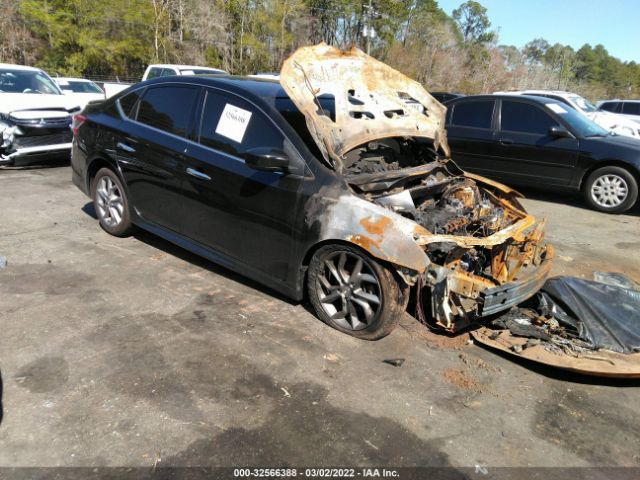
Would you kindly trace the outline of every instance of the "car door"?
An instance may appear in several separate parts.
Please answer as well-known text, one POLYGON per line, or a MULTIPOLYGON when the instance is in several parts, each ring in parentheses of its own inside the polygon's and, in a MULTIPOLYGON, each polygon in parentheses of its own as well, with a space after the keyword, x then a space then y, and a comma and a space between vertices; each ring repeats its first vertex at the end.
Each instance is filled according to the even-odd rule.
POLYGON ((626 102, 626 101, 622 103, 621 114, 628 118, 636 121, 640 121, 640 102, 626 102))
POLYGON ((193 124, 193 114, 200 89, 194 86, 173 84, 164 84, 137 91, 142 94, 133 107, 126 107, 130 103, 126 96, 120 101, 121 108, 132 108, 124 113, 131 118, 125 121, 123 131, 116 144, 120 164, 132 206, 143 220, 179 232, 182 221, 182 198, 181 185, 184 157, 189 142, 186 139, 193 124))
POLYGON ((185 171, 185 234, 197 242, 221 253, 227 258, 280 279, 286 279, 293 245, 293 226, 299 206, 298 198, 302 176, 273 171, 262 171, 251 168, 245 163, 246 153, 256 148, 271 148, 286 152, 289 157, 303 165, 302 160, 277 126, 254 104, 234 94, 207 87, 203 100, 197 145, 190 146, 185 171))
POLYGON ((495 99, 465 99, 448 106, 446 127, 448 142, 450 147, 453 160, 463 169, 482 174, 490 174, 492 170, 491 151, 491 146, 493 139, 493 132, 492 128, 494 117, 495 99))
POLYGON ((516 99, 510 100, 504 99, 500 101, 499 110, 498 127, 492 153, 495 178, 517 184, 546 184, 567 185, 572 177, 574 168, 578 160, 578 141, 574 138, 559 138, 550 135, 550 128, 554 126, 563 126, 551 112, 562 113, 569 107, 551 101, 546 105, 516 99))

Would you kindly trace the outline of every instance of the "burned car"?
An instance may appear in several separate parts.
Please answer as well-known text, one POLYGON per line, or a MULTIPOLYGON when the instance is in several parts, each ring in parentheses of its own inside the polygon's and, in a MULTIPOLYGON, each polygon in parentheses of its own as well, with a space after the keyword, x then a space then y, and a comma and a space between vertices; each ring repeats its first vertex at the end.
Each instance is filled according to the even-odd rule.
POLYGON ((31 67, 8 64, 0 64, 0 165, 13 165, 58 157, 69 158, 71 147, 72 133, 70 129, 72 114, 79 112, 80 108, 76 102, 64 95, 54 81, 42 70, 31 67))
POLYGON ((99 105, 90 105, 74 119, 72 166, 74 184, 92 198, 101 227, 115 236, 128 235, 136 225, 297 300, 308 298, 320 318, 334 328, 360 338, 375 339, 390 333, 406 308, 411 289, 416 293, 419 316, 445 330, 455 331, 484 316, 503 311, 535 294, 548 275, 554 249, 543 241, 543 224, 525 212, 515 191, 484 178, 465 173, 450 160, 444 127, 444 108, 417 83, 356 49, 345 52, 323 44, 299 49, 284 64, 279 81, 226 76, 157 78, 134 86, 99 105))

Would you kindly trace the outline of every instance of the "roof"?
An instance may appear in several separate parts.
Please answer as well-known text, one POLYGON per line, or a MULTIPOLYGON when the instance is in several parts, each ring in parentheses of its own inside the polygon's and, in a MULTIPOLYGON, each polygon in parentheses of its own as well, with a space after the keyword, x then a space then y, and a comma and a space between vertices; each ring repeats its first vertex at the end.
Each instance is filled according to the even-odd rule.
POLYGON ((196 76, 178 76, 158 77, 141 83, 138 85, 147 85, 167 83, 186 83, 223 88, 233 91, 249 92, 257 96, 267 98, 287 98, 288 96, 278 81, 263 78, 228 75, 200 75, 196 76))
POLYGON ((478 95, 472 95, 461 97, 448 101, 446 105, 454 105, 463 101, 474 100, 494 100, 499 99, 518 100, 522 99, 541 104, 553 103, 561 105, 565 104, 561 102, 551 98, 531 95, 507 93, 484 94, 478 95))
POLYGON ((34 67, 27 66, 14 64, 0 63, 0 69, 11 69, 15 70, 34 71, 41 71, 41 69, 34 67))
POLYGON ((79 82, 94 83, 92 80, 80 78, 70 77, 55 77, 54 80, 57 81, 70 81, 79 82))
POLYGON ((494 92, 494 94, 511 95, 534 94, 556 95, 559 96, 576 96, 577 94, 573 92, 554 90, 530 89, 525 90, 503 91, 494 92))
POLYGON ((199 69, 204 69, 221 72, 225 72, 224 70, 212 67, 202 66, 191 65, 173 64, 149 64, 148 68, 156 67, 154 68, 175 68, 180 70, 199 69))

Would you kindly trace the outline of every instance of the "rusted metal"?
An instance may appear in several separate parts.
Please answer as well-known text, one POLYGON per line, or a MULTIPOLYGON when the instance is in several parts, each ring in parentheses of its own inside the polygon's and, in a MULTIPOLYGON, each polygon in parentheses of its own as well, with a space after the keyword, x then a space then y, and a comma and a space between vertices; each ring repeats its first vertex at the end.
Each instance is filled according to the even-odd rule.
POLYGON ((291 99, 305 116, 309 130, 326 160, 341 171, 343 155, 357 146, 376 139, 388 137, 420 137, 432 140, 436 149, 448 157, 449 152, 444 125, 445 107, 438 102, 417 82, 355 48, 346 52, 323 43, 315 46, 300 48, 284 62, 280 76, 280 82, 291 99), (331 96, 335 102, 335 119, 320 112, 318 97, 331 96))
POLYGON ((470 332, 474 340, 482 344, 514 356, 541 364, 587 375, 616 378, 640 378, 640 353, 624 354, 605 350, 578 352, 560 352, 549 349, 544 342, 532 342, 529 338, 514 336, 507 330, 496 330, 485 327, 470 332))

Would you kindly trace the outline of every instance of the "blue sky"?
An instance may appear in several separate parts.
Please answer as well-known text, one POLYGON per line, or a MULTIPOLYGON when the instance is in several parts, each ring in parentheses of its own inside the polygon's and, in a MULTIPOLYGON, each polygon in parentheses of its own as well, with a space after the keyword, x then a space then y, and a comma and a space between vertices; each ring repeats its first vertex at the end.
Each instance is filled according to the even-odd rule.
MULTIPOLYGON (((610 54, 624 61, 634 61, 640 63, 640 0, 477 0, 486 8, 493 29, 499 29, 499 43, 521 47, 532 39, 541 37, 552 43, 568 44, 576 49, 587 43, 593 45, 602 44, 610 54)), ((465 0, 437 0, 440 7, 449 15, 465 0)))

